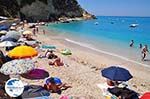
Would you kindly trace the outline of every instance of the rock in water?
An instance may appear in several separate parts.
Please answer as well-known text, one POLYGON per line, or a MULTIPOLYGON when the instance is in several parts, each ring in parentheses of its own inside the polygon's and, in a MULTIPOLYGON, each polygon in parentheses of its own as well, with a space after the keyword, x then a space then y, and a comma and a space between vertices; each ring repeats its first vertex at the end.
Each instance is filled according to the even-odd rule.
POLYGON ((86 11, 80 7, 80 6, 76 0, 0 0, 0 14, 1 16, 16 17, 20 17, 21 19, 25 19, 29 21, 36 22, 37 20, 44 21, 57 21, 58 19, 63 17, 68 18, 80 18, 87 19, 94 18, 94 16, 90 14, 86 11))

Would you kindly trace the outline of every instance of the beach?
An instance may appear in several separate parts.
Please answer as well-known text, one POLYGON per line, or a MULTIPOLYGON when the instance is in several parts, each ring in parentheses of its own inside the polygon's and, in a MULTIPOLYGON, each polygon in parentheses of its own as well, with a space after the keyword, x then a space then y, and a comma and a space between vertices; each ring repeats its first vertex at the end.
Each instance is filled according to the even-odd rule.
MULTIPOLYGON (((43 59, 35 58, 36 61, 37 59, 36 67, 44 69, 49 72, 50 76, 57 77, 61 78, 62 82, 67 83, 73 87, 63 91, 61 95, 78 96, 86 96, 93 97, 89 99, 103 99, 103 97, 101 89, 96 85, 98 84, 106 82, 104 78, 101 75, 100 69, 101 70, 106 67, 110 66, 115 65, 123 66, 124 68, 128 69, 133 76, 133 77, 128 83, 131 88, 132 89, 141 94, 145 92, 150 90, 150 81, 149 77, 150 69, 146 67, 142 66, 126 60, 126 61, 113 56, 102 53, 97 52, 87 48, 79 46, 80 45, 73 44, 63 40, 53 34, 52 31, 46 31, 46 35, 43 35, 42 30, 41 28, 40 31, 34 38, 45 44, 55 45, 57 49, 58 50, 54 53, 57 55, 62 59, 65 65, 61 67, 53 67, 48 65, 48 59, 43 59), (64 49, 65 48, 69 49, 72 51, 72 55, 68 56, 65 56, 60 54, 60 50, 64 49)), ((22 80, 28 82, 29 84, 42 85, 43 85, 44 81, 45 80, 29 80, 22 78, 22 80)), ((51 96, 55 99, 57 99, 61 96, 55 93, 51 93, 51 96)), ((44 52, 40 52, 40 54, 44 54, 44 52)))

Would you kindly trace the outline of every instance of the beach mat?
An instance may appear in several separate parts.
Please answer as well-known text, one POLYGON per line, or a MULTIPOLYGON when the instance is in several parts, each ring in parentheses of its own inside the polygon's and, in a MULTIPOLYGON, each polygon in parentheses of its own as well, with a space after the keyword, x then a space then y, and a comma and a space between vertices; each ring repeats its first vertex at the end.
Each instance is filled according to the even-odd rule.
POLYGON ((33 85, 29 85, 31 86, 25 86, 25 88, 23 94, 20 96, 24 99, 52 99, 48 96, 50 96, 50 92, 46 90, 41 86, 33 85))

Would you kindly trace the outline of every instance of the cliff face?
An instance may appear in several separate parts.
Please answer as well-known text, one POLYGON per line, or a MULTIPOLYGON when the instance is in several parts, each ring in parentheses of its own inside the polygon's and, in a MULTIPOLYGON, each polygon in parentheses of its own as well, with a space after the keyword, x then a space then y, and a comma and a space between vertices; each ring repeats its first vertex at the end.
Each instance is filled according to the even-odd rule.
POLYGON ((88 13, 83 9, 80 6, 76 0, 0 0, 0 15, 16 17, 21 17, 21 19, 26 19, 30 21, 35 21, 39 20, 44 21, 55 21, 62 17, 73 18, 80 17, 84 17, 85 19, 87 15, 89 17, 87 18, 92 18, 93 16, 88 13))

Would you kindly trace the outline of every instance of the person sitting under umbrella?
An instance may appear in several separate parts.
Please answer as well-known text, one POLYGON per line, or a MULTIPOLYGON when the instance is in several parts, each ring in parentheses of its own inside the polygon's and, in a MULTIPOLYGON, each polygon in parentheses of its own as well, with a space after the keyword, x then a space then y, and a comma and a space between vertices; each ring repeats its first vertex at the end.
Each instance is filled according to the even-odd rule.
POLYGON ((51 92, 55 92, 59 94, 60 94, 62 90, 66 90, 67 88, 71 88, 71 86, 69 86, 65 83, 63 84, 59 78, 55 77, 49 77, 51 78, 47 78, 45 82, 44 87, 45 89, 51 91, 51 92))

